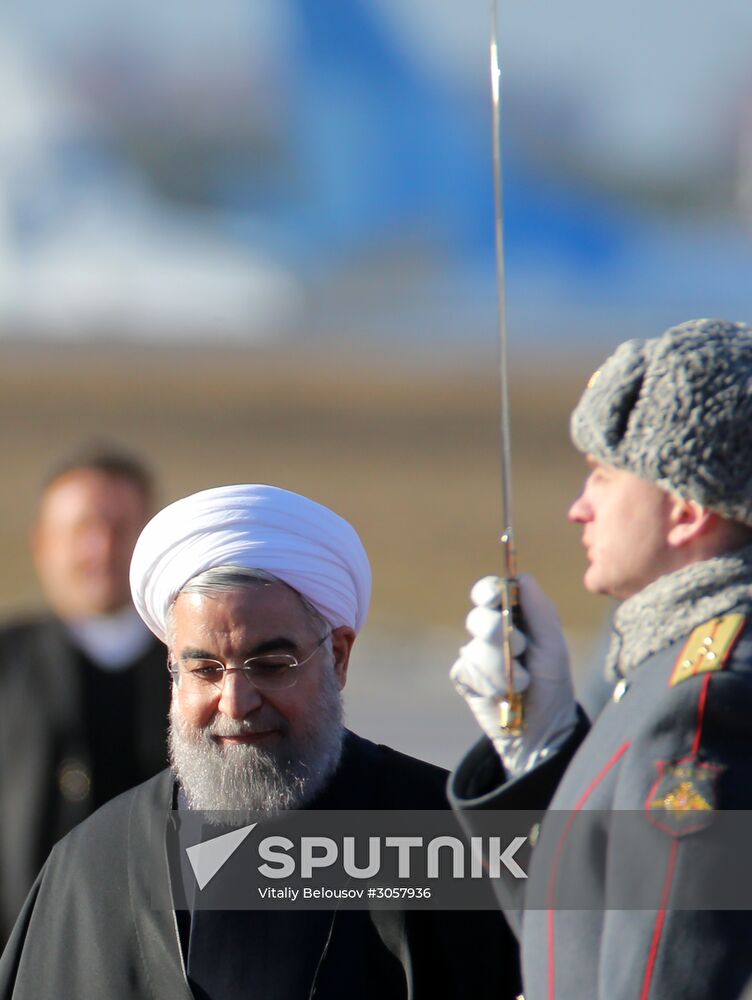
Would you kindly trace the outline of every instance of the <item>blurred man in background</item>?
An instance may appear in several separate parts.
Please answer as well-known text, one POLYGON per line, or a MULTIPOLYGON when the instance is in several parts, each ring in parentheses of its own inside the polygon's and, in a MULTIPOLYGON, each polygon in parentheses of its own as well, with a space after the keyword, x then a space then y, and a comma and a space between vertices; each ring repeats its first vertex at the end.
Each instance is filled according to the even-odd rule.
POLYGON ((98 449, 72 456, 51 473, 41 490, 31 540, 37 574, 50 611, 42 616, 9 623, 0 632, 0 938, 4 943, 31 884, 54 842, 107 800, 162 769, 166 761, 166 720, 170 693, 164 675, 165 649, 143 625, 131 603, 127 573, 133 546, 151 511, 153 486, 149 472, 136 458, 116 450, 98 449))

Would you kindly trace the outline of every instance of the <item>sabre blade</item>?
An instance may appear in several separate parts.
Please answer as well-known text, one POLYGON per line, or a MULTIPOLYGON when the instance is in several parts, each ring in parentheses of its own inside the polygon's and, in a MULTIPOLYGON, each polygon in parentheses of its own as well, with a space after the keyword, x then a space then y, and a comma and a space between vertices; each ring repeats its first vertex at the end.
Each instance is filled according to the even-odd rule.
MULTIPOLYGON (((504 229, 503 175, 501 136, 501 74, 499 61, 497 0, 491 0, 491 24, 490 63, 492 106, 492 138, 495 220, 496 275, 497 279, 500 389, 500 444, 501 452, 502 542, 506 560, 509 555, 514 556, 512 521, 511 456, 510 414, 507 337, 506 271, 504 229)), ((515 576, 515 567, 505 565, 505 576, 515 576)))
POLYGON ((503 620, 502 638, 505 667, 507 694, 500 704, 500 726, 507 733, 519 733, 523 726, 523 708, 522 695, 515 691, 512 646, 512 636, 515 614, 519 615, 516 550, 513 529, 511 467, 511 414, 509 391, 505 248, 504 239, 504 215, 501 128, 501 74, 499 56, 497 0, 491 0, 490 66, 492 107, 492 139, 495 218, 495 233, 498 309, 500 396, 500 452, 502 531, 501 538, 504 568, 501 601, 503 620))

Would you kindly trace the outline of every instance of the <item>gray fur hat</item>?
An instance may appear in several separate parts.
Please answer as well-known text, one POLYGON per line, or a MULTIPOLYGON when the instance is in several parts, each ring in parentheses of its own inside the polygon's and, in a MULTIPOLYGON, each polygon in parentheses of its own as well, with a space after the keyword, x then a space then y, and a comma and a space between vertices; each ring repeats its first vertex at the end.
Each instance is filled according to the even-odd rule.
POLYGON ((716 320, 693 320, 671 328, 657 339, 631 340, 621 344, 592 377, 571 418, 571 435, 576 448, 601 462, 628 471, 736 521, 752 524, 752 326, 716 320))

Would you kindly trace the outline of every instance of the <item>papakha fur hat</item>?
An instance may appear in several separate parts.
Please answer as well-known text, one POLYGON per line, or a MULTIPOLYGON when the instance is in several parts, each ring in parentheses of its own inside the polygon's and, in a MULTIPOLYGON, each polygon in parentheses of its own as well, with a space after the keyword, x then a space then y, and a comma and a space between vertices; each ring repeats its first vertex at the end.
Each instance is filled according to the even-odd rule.
POLYGON ((717 320, 693 320, 671 328, 656 339, 628 341, 620 345, 592 377, 571 418, 571 435, 576 448, 603 463, 628 471, 736 521, 752 524, 752 326, 717 320))

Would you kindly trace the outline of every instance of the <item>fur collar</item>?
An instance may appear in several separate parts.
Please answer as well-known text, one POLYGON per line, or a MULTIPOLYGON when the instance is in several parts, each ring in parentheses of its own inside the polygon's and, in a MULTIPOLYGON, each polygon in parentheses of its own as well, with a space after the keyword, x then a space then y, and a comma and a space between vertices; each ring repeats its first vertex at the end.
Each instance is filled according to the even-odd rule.
POLYGON ((620 605, 614 615, 612 635, 605 668, 606 676, 614 680, 626 676, 648 658, 710 619, 740 605, 752 605, 752 544, 739 550, 696 563, 670 574, 662 576, 620 605))

